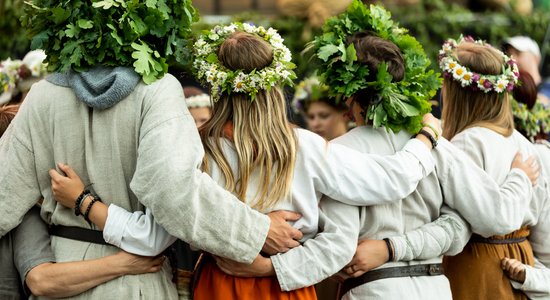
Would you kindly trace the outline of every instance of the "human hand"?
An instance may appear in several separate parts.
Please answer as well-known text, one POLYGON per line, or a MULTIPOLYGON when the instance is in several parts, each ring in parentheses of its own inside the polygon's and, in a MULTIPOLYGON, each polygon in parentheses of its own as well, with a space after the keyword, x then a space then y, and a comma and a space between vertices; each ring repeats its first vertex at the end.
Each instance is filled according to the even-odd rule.
POLYGON ((515 259, 511 259, 506 257, 501 260, 501 267, 504 271, 505 273, 510 279, 520 283, 524 283, 526 278, 525 265, 519 261, 515 259))
POLYGON ((536 160, 535 156, 531 156, 525 161, 523 161, 522 155, 519 151, 515 156, 511 166, 511 169, 517 168, 523 171, 529 178, 533 186, 535 186, 538 178, 540 174, 540 168, 536 160))
POLYGON ((64 164, 58 163, 57 167, 68 176, 64 176, 54 169, 50 169, 49 173, 51 180, 52 192, 55 200, 64 206, 70 208, 74 208, 75 204, 75 200, 77 199, 84 189, 84 185, 79 177, 70 166, 64 164))
POLYGON ((229 259, 216 256, 214 258, 219 268, 225 273, 233 276, 242 277, 263 277, 276 275, 270 258, 268 258, 258 255, 254 261, 250 264, 245 264, 233 261, 229 259))
POLYGON ((358 277, 371 270, 382 265, 388 261, 389 257, 388 249, 385 241, 381 240, 360 240, 356 252, 352 260, 343 270, 351 277, 358 277))
POLYGON ((271 220, 269 231, 265 242, 262 251, 270 255, 274 255, 278 253, 284 253, 291 249, 300 245, 299 240, 303 237, 303 233, 289 225, 287 221, 296 221, 300 219, 301 215, 297 213, 289 211, 275 211, 268 214, 268 216, 271 220))
POLYGON ((164 262, 166 258, 165 256, 150 257, 135 255, 124 251, 120 251, 112 257, 116 257, 115 262, 123 271, 123 274, 128 275, 135 275, 147 273, 154 273, 160 271, 164 262))
POLYGON ((434 116, 430 113, 428 113, 423 116, 422 125, 423 123, 423 129, 430 133, 433 137, 437 139, 440 137, 442 132, 441 121, 434 116))

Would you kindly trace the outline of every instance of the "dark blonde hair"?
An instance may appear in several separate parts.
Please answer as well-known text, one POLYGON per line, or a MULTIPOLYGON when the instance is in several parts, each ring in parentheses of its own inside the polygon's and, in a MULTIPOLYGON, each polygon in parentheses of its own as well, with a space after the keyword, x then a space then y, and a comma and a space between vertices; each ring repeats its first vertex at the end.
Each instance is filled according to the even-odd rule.
MULTIPOLYGON (((263 210, 271 207, 288 196, 290 192, 296 157, 297 147, 297 141, 293 130, 287 120, 286 111, 286 102, 280 87, 273 87, 270 91, 260 90, 253 100, 247 94, 239 93, 224 94, 214 105, 212 111, 212 118, 202 126, 200 131, 205 151, 220 168, 225 181, 225 188, 236 194, 239 199, 245 200, 251 175, 255 170, 259 171, 259 178, 260 186, 252 201, 253 207, 259 210, 263 210), (233 142, 238 158, 238 174, 235 176, 224 154, 221 139, 224 135, 224 129, 230 121, 233 125, 233 142)), ((273 57, 273 52, 271 47, 267 42, 255 35, 241 32, 236 32, 222 43, 219 50, 218 57, 221 63, 230 70, 241 70, 248 72, 261 69, 271 64, 273 57)), ((208 164, 205 158, 205 170, 208 171, 208 164)))
MULTIPOLYGON (((478 126, 490 129, 504 136, 509 136, 513 133, 514 125, 513 117, 509 95, 505 92, 501 94, 494 92, 473 91, 469 87, 463 88, 460 83, 452 78, 445 78, 443 84, 443 103, 442 118, 444 121, 443 136, 451 140, 455 135, 468 128, 478 126)), ((504 62, 502 54, 490 46, 478 44, 471 42, 463 42, 455 48, 455 53, 458 63, 474 72, 487 75, 496 75, 501 74, 504 62)))
POLYGON ((6 105, 4 106, 0 106, 0 137, 2 136, 7 129, 11 122, 14 118, 19 109, 19 105, 6 105))

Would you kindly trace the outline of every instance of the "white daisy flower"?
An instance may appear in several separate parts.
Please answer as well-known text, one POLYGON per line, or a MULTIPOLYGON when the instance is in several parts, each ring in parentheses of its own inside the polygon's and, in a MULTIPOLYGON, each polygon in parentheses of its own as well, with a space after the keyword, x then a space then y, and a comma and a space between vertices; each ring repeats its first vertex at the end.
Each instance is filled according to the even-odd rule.
POLYGON ((509 82, 505 79, 499 79, 496 84, 495 83, 494 90, 498 93, 503 92, 506 88, 509 82))

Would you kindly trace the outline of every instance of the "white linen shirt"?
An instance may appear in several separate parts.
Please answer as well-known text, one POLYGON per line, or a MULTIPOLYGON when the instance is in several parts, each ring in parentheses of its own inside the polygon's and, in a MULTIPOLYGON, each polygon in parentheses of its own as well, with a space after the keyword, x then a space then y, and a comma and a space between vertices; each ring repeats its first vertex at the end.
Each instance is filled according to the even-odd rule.
MULTIPOLYGON (((354 221, 350 235, 358 235, 360 239, 382 239, 388 237, 394 246, 396 261, 384 264, 381 268, 442 262, 442 254, 458 254, 470 238, 469 226, 451 207, 461 212, 465 211, 468 216, 479 215, 479 210, 485 210, 493 206, 493 201, 502 201, 513 204, 513 199, 529 196, 531 192, 530 183, 526 175, 517 170, 510 171, 504 187, 500 187, 459 150, 444 139, 440 139, 438 147, 433 153, 436 163, 435 171, 420 182, 416 190, 399 202, 367 207, 355 208, 355 212, 347 210, 335 210, 323 209, 329 218, 334 219, 345 217, 354 221)), ((353 289, 345 295, 343 299, 452 299, 448 280, 442 276, 422 277, 393 278, 374 281, 353 289)), ((389 133, 383 128, 375 129, 369 126, 361 126, 334 141, 364 152, 385 155, 391 154, 410 138, 407 133, 401 132, 397 134, 389 133)), ((493 220, 479 224, 478 229, 487 234, 496 232, 493 220)), ((494 210, 493 219, 500 217, 501 210, 494 210)))
MULTIPOLYGON (((357 237, 342 235, 339 228, 318 211, 319 199, 324 194, 351 205, 372 205, 398 201, 415 189, 419 181, 433 171, 433 159, 429 150, 421 141, 414 139, 402 144, 403 150, 389 156, 364 154, 340 145, 329 143, 319 136, 304 129, 294 129, 298 142, 298 149, 290 196, 263 213, 278 210, 290 210, 300 213, 303 217, 292 225, 304 233, 303 241, 304 245, 291 250, 284 254, 279 254, 271 257, 282 290, 289 290, 311 285, 335 273, 349 261, 354 253, 357 237), (328 256, 328 260, 306 265, 306 257, 328 256), (309 269, 319 271, 312 275, 302 277, 302 272, 309 269), (309 240, 317 235, 320 227, 322 231, 315 239, 309 240)), ((147 213, 138 216, 111 206, 103 234, 106 240, 129 252, 152 255, 160 252, 172 241, 167 235, 154 221, 152 215, 147 213), (148 221, 139 221, 145 217, 148 221)), ((236 173, 238 160, 232 144, 226 139, 223 144, 224 153, 232 169, 236 173)), ((250 198, 256 192, 258 176, 252 175, 247 194, 246 204, 252 205, 250 198)), ((224 187, 224 181, 218 166, 211 162, 211 177, 224 187)))

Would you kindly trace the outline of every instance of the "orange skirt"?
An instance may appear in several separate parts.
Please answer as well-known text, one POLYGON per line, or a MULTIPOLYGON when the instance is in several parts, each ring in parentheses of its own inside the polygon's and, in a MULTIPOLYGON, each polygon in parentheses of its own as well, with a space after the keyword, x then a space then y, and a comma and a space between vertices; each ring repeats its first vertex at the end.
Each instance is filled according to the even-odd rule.
MULTIPOLYGON (((494 244, 471 242, 467 244, 462 253, 455 256, 445 257, 443 262, 444 266, 445 274, 449 279, 452 291, 453 299, 462 300, 478 299, 499 300, 506 300, 510 299, 519 300, 528 299, 524 293, 513 289, 509 280, 501 268, 501 259, 505 257, 513 258, 525 264, 534 266, 534 258, 532 249, 528 240, 519 243, 505 244, 494 244)), ((529 236, 529 228, 523 228, 504 236, 494 236, 490 239, 498 239, 521 238, 529 236)))
POLYGON ((288 292, 281 291, 279 284, 275 276, 267 277, 248 278, 229 275, 220 270, 211 257, 207 257, 203 263, 198 280, 195 286, 193 299, 198 300, 211 300, 218 299, 229 300, 233 299, 250 300, 255 300, 259 299, 266 300, 315 300, 317 299, 314 287, 312 286, 288 292))

